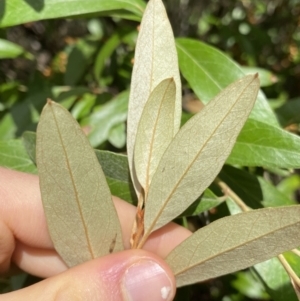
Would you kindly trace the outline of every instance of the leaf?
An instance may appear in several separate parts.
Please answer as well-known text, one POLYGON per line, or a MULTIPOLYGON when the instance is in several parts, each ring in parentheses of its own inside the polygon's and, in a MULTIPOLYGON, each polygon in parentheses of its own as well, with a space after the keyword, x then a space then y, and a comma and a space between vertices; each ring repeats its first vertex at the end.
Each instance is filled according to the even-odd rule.
POLYGON ((260 86, 263 87, 270 86, 278 82, 278 80, 277 76, 270 71, 262 68, 256 67, 250 67, 242 66, 241 68, 244 73, 247 74, 251 74, 258 73, 260 80, 260 86))
POLYGON ((91 144, 94 147, 98 146, 102 143, 108 139, 110 131, 113 127, 121 123, 126 121, 127 116, 128 100, 128 91, 124 91, 108 102, 96 110, 83 120, 81 124, 84 125, 88 125, 90 128, 90 132, 88 136, 91 144))
POLYGON ((124 200, 132 204, 136 205, 137 202, 135 193, 132 182, 131 182, 127 156, 121 154, 117 154, 112 152, 106 151, 95 150, 96 155, 99 161, 104 172, 112 194, 119 197, 124 200))
POLYGON ((126 127, 124 122, 119 124, 118 124, 111 128, 109 133, 108 140, 114 147, 118 148, 122 148, 125 146, 126 142, 126 127))
POLYGON ((134 165, 138 179, 147 196, 147 194, 152 177, 164 152, 170 143, 174 135, 173 127, 174 121, 175 100, 176 94, 176 87, 173 78, 170 78, 162 81, 151 93, 142 113, 136 134, 136 138, 134 154, 134 165))
POLYGON ((15 58, 25 54, 25 58, 26 57, 30 59, 33 59, 33 57, 30 53, 26 52, 24 48, 16 44, 4 39, 0 39, 0 59, 6 59, 15 58))
POLYGON ((21 140, 9 140, 7 141, 0 141, 0 166, 1 166, 24 172, 33 173, 37 173, 36 167, 34 165, 26 153, 26 152, 23 145, 21 140))
POLYGON ((176 278, 177 286, 182 286, 216 277, 246 268, 275 256, 287 250, 297 247, 300 243, 300 235, 299 231, 300 221, 300 206, 287 206, 289 207, 270 208, 260 209, 223 218, 216 221, 205 227, 200 229, 178 246, 167 256, 166 261, 171 268, 176 278))
MULTIPOLYGON (((130 177, 127 156, 107 151, 99 150, 94 150, 98 160, 106 177, 106 179, 112 194, 132 204, 136 205, 136 198, 133 186, 130 177)), ((25 132, 23 135, 23 142, 27 152, 29 156, 35 164, 36 134, 33 132, 25 132)))
POLYGON ((249 118, 237 139, 237 141, 227 161, 227 163, 234 165, 249 166, 262 166, 266 168, 300 168, 300 139, 299 137, 284 130, 266 123, 249 118))
POLYGON ((110 58, 117 47, 121 42, 121 37, 119 33, 118 32, 114 34, 107 40, 98 53, 95 60, 94 71, 94 75, 100 87, 101 85, 101 75, 105 67, 105 65, 106 61, 110 58))
POLYGON ((73 266, 92 259, 109 254, 112 242, 115 246, 114 251, 123 250, 121 229, 116 211, 112 202, 110 192, 103 173, 94 152, 82 130, 67 110, 52 101, 48 101, 42 112, 37 131, 37 151, 36 155, 40 181, 40 185, 43 203, 50 235, 56 249, 68 266, 73 266))
POLYGON ((298 300, 293 289, 290 278, 281 264, 277 258, 273 258, 266 261, 257 264, 253 267, 253 271, 258 275, 258 277, 264 285, 268 293, 274 301, 296 301, 298 300))
POLYGON ((26 151, 28 155, 34 164, 36 165, 36 133, 28 131, 25 131, 22 136, 22 141, 26 151))
POLYGON ((137 129, 140 118, 146 102, 154 88, 163 80, 167 78, 174 78, 176 89, 176 98, 175 105, 174 124, 173 128, 174 134, 178 131, 180 125, 181 113, 181 85, 179 71, 177 54, 172 29, 167 16, 165 9, 161 0, 150 0, 145 11, 141 24, 136 46, 130 93, 127 127, 127 150, 130 169, 136 191, 139 192, 139 185, 135 175, 133 164, 133 156, 137 129))
POLYGON ((113 0, 115 1, 107 0, 86 0, 83 2, 80 0, 26 0, 10 0, 1 5, 0 6, 0 16, 3 16, 0 20, 0 27, 6 27, 34 21, 64 17, 68 17, 92 13, 104 13, 107 15, 121 14, 124 18, 133 19, 140 19, 145 6, 144 2, 140 0, 113 0), (123 13, 127 11, 127 15, 123 13))
POLYGON ((143 240, 153 231, 161 227, 169 222, 185 210, 211 183, 219 172, 226 159, 229 155, 234 144, 237 136, 249 114, 256 98, 259 87, 259 81, 257 76, 247 76, 242 79, 230 85, 197 114, 186 123, 174 138, 165 152, 153 177, 150 187, 145 209, 145 236, 143 240))
POLYGON ((197 200, 178 217, 180 217, 195 216, 212 209, 224 202, 218 198, 210 189, 206 189, 202 196, 197 200))
POLYGON ((85 74, 88 67, 92 60, 92 58, 96 51, 97 50, 99 41, 87 38, 83 39, 79 39, 73 47, 68 56, 66 71, 64 74, 64 81, 65 85, 70 86, 74 86, 79 83, 82 78, 85 74))
MULTIPOLYGON (((176 39, 176 44, 178 53, 180 70, 192 89, 201 101, 206 104, 211 99, 215 96, 230 83, 244 76, 244 72, 242 71, 241 67, 223 53, 215 48, 199 41, 185 38, 176 39)), ((255 105, 251 115, 253 119, 277 126, 278 126, 278 122, 263 93, 260 91, 255 105)))

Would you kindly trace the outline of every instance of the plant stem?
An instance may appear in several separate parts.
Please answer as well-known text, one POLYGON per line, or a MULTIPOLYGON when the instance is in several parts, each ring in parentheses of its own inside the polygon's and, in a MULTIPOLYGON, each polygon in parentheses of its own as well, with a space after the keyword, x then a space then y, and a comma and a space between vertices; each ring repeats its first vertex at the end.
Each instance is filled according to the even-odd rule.
POLYGON ((227 196, 231 197, 234 202, 240 207, 243 212, 246 212, 252 210, 252 209, 248 207, 238 195, 224 182, 219 178, 217 178, 216 177, 215 182, 222 190, 225 196, 227 196))
POLYGON ((300 251, 298 249, 295 249, 291 250, 293 253, 300 257, 300 251))
POLYGON ((277 256, 282 265, 288 274, 289 276, 297 287, 300 287, 300 280, 296 273, 294 271, 289 264, 285 258, 282 254, 281 254, 277 256))

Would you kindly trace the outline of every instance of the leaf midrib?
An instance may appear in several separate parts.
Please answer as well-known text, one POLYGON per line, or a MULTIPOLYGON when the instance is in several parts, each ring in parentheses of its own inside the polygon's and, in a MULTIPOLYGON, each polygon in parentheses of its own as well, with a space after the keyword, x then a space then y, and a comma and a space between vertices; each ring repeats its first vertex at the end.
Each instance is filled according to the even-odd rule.
POLYGON ((78 193, 76 186, 75 181, 70 164, 68 156, 63 139, 61 133, 59 126, 59 122, 57 120, 54 110, 53 106, 55 106, 55 104, 53 103, 49 103, 51 110, 55 123, 59 136, 59 137, 62 147, 66 160, 67 166, 71 180, 72 185, 75 196, 75 198, 79 213, 80 217, 84 230, 84 231, 86 238, 89 252, 90 252, 92 259, 96 258, 96 257, 93 252, 89 235, 85 221, 82 210, 80 204, 78 193))
POLYGON ((252 239, 239 244, 225 250, 221 250, 223 251, 212 256, 206 258, 196 263, 191 265, 188 267, 184 269, 183 269, 179 272, 174 273, 175 276, 177 276, 201 264, 207 261, 209 261, 215 258, 233 250, 238 248, 238 247, 253 243, 254 241, 259 240, 264 237, 271 235, 279 231, 293 226, 299 224, 300 226, 300 221, 297 221, 280 228, 277 228, 277 229, 266 233, 266 234, 258 236, 252 239))

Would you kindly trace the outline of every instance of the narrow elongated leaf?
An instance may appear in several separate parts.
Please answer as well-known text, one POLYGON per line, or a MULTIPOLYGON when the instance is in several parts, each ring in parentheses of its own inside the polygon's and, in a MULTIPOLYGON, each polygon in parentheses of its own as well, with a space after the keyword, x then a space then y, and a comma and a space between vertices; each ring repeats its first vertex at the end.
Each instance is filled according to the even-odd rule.
POLYGON ((178 130, 180 125, 181 113, 181 87, 177 54, 172 29, 167 16, 165 9, 161 0, 150 0, 145 11, 141 24, 135 52, 134 65, 132 76, 131 89, 129 101, 128 119, 127 126, 127 150, 130 170, 136 190, 139 191, 139 185, 135 175, 133 164, 133 158, 136 135, 138 125, 142 112, 151 92, 161 81, 167 78, 173 78, 176 86, 176 95, 174 121, 173 130, 175 134, 178 130))
POLYGON ((169 222, 185 210, 211 183, 219 172, 226 159, 229 155, 235 142, 237 136, 249 114, 254 104, 259 87, 259 81, 256 75, 254 76, 247 76, 231 85, 224 90, 204 108, 184 125, 175 137, 163 155, 156 172, 153 177, 146 202, 145 215, 145 236, 169 222))
MULTIPOLYGON (((202 42, 191 39, 183 38, 176 39, 176 44, 178 53, 180 70, 199 99, 205 104, 219 93, 223 89, 232 82, 244 76, 245 75, 240 66, 219 50, 202 42)), ((278 127, 278 123, 274 113, 271 109, 264 94, 260 91, 258 95, 256 103, 251 114, 252 118, 278 127)))
POLYGON ((110 246, 114 245, 114 251, 122 250, 122 236, 119 222, 104 175, 95 154, 82 130, 67 110, 53 102, 49 101, 42 112, 37 131, 37 152, 36 156, 39 175, 42 198, 50 234, 57 251, 69 266, 73 266, 88 260, 111 253, 110 246))
POLYGON ((103 13, 110 15, 118 14, 120 10, 128 13, 122 15, 126 18, 133 19, 140 19, 145 6, 144 2, 140 0, 113 0, 115 1, 107 0, 86 0, 83 2, 80 0, 23 0, 10 0, 8 1, 3 1, 3 4, 0 4, 0 27, 10 26, 35 21, 63 17, 67 17, 91 13, 103 13))
POLYGON ((227 163, 234 165, 251 166, 260 166, 274 168, 300 168, 300 138, 296 135, 290 133, 280 128, 270 125, 266 123, 249 118, 237 139, 237 141, 227 161, 227 163))
POLYGON ((216 277, 242 269, 246 268, 275 256, 285 251, 296 247, 300 245, 300 234, 299 230, 300 222, 300 206, 288 206, 290 207, 270 208, 260 209, 220 219, 201 229, 196 232, 177 247, 167 256, 166 261, 174 272, 176 278, 177 286, 182 286, 216 277))
POLYGON ((164 152, 170 143, 174 135, 173 127, 174 121, 174 115, 176 91, 176 87, 173 78, 162 81, 154 90, 153 90, 144 108, 137 130, 134 155, 134 164, 139 182, 142 186, 147 194, 152 177, 164 152))

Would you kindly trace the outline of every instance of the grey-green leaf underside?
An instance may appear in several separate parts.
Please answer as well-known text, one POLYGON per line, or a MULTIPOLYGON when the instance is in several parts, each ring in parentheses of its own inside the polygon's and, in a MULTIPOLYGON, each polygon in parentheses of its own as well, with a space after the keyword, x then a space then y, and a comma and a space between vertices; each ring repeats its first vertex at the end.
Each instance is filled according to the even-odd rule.
POLYGON ((289 207, 271 208, 260 209, 220 219, 197 231, 191 236, 178 246, 167 256, 166 261, 174 272, 176 278, 177 286, 182 286, 216 277, 239 270, 246 268, 275 256, 285 251, 298 247, 300 244, 300 234, 299 230, 300 222, 300 206, 287 206, 289 207))
POLYGON ((127 126, 127 149, 129 165, 135 188, 137 192, 140 192, 140 186, 137 180, 133 164, 133 159, 135 142, 137 129, 145 104, 154 88, 163 80, 167 78, 173 78, 176 86, 176 93, 175 110, 173 128, 175 134, 178 130, 180 125, 181 115, 181 85, 178 64, 178 60, 174 38, 172 29, 163 4, 162 0, 149 0, 141 22, 140 30, 136 46, 131 84, 127 126))
POLYGON ((254 104, 259 88, 259 81, 257 76, 251 75, 237 81, 226 88, 203 109, 186 123, 174 138, 164 154, 152 179, 145 208, 145 236, 143 240, 153 231, 161 227, 169 222, 184 211, 210 184, 214 180, 231 151, 236 139, 254 104))
POLYGON ((49 100, 42 112, 37 131, 37 149, 36 156, 40 182, 41 193, 49 231, 55 247, 68 266, 73 266, 98 257, 106 255, 113 251, 119 251, 123 249, 121 229, 117 214, 111 199, 111 195, 102 170, 95 154, 86 137, 78 124, 65 108, 49 100))
POLYGON ((172 77, 162 81, 151 93, 149 98, 144 108, 137 130, 134 154, 134 164, 137 176, 141 185, 144 188, 146 195, 148 190, 152 177, 164 152, 170 143, 174 135, 173 129, 176 91, 176 86, 172 77))

